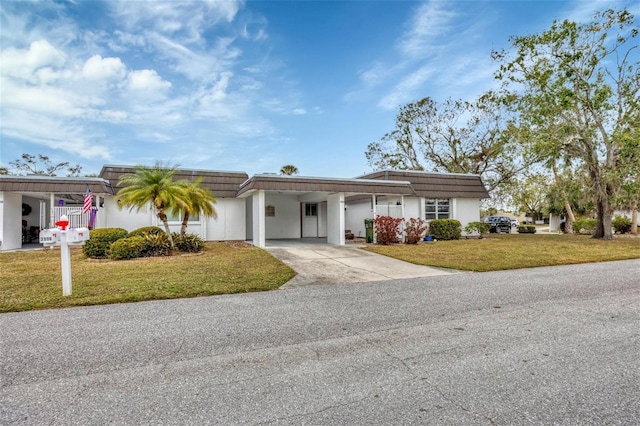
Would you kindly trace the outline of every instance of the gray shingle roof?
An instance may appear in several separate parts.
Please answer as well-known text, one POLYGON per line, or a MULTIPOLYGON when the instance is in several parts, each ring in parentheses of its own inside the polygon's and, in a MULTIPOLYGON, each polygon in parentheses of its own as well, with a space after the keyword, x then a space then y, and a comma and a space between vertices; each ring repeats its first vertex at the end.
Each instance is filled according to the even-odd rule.
POLYGON ((435 173, 416 171, 382 170, 359 176, 358 179, 389 180, 395 180, 410 181, 416 196, 428 198, 476 198, 478 199, 489 198, 488 192, 484 186, 479 175, 444 173, 435 173))
POLYGON ((322 178, 291 176, 269 175, 255 175, 246 182, 242 184, 238 192, 238 196, 243 194, 252 190, 271 190, 305 192, 328 192, 332 193, 343 192, 347 194, 386 194, 415 195, 409 182, 405 181, 380 181, 359 179, 322 178))
MULTIPOLYGON (((235 197, 239 186, 248 179, 248 175, 243 172, 234 172, 203 170, 179 169, 174 176, 174 180, 187 180, 192 181, 198 178, 202 178, 201 186, 210 189, 217 198, 231 198, 235 197)), ((110 181, 115 191, 119 190, 118 182, 121 175, 129 173, 134 173, 136 169, 132 166, 123 166, 105 165, 100 172, 101 177, 110 181)))
POLYGON ((84 194, 88 188, 95 194, 113 194, 113 189, 109 181, 99 178, 63 177, 55 177, 40 175, 21 176, 3 175, 0 178, 0 191, 15 192, 33 192, 75 194, 84 194))

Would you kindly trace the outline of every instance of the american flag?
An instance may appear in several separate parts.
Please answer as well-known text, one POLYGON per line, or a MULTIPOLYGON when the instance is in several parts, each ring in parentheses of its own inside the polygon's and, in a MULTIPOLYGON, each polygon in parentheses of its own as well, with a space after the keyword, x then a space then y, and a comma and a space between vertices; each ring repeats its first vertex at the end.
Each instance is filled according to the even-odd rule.
POLYGON ((83 208, 82 212, 85 214, 91 210, 92 204, 92 193, 91 191, 88 187, 87 190, 85 194, 83 208))

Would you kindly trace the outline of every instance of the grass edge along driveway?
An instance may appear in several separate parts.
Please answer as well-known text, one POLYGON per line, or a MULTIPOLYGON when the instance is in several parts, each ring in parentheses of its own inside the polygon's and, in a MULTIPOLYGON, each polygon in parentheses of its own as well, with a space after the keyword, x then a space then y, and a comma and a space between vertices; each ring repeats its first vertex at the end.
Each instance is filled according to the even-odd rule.
POLYGON ((490 234, 484 239, 465 239, 428 243, 422 242, 417 245, 400 244, 387 246, 377 245, 368 245, 363 249, 419 265, 439 267, 478 272, 585 263, 620 260, 640 259, 640 236, 618 235, 611 241, 598 240, 585 235, 499 234, 490 234))
POLYGON ((80 248, 72 248, 71 253, 72 281, 72 296, 62 297, 59 249, 49 250, 21 251, 0 253, 0 312, 23 311, 28 310, 180 298, 270 290, 278 288, 295 276, 295 271, 265 251, 242 242, 207 242, 203 253, 118 261, 86 259, 80 248))

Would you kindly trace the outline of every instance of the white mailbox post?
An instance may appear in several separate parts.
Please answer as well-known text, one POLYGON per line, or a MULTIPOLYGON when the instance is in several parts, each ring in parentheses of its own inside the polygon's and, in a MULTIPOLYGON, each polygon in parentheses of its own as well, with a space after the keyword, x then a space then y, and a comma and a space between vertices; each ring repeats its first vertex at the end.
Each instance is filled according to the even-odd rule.
POLYGON ((69 296, 72 292, 71 270, 69 245, 82 245, 85 241, 89 239, 89 228, 82 228, 66 229, 69 223, 68 217, 64 214, 56 224, 57 228, 46 229, 41 231, 39 235, 40 242, 46 246, 60 246, 61 250, 62 289, 63 296, 69 296))

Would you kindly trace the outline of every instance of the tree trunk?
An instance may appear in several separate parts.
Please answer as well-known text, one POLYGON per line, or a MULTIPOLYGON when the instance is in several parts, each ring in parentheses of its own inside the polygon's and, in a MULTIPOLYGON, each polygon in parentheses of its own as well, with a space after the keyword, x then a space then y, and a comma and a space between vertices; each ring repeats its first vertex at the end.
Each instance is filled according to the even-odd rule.
POLYGON ((165 230, 166 233, 170 242, 172 250, 173 249, 175 249, 175 244, 172 237, 168 223, 167 217, 166 215, 162 209, 158 209, 157 216, 162 222, 164 226, 165 230))
POLYGON ((596 228, 593 237, 598 239, 609 240, 613 239, 613 235, 611 226, 612 218, 612 212, 609 208, 608 198, 605 192, 604 196, 599 191, 596 195, 596 205, 595 207, 597 218, 596 228))
POLYGON ((185 235, 187 227, 188 222, 190 215, 188 211, 185 211, 184 214, 182 223, 181 228, 181 232, 180 230, 181 235, 185 235))
POLYGON ((572 210, 570 203, 567 201, 565 201, 565 209, 567 214, 565 222, 565 228, 564 232, 567 234, 574 234, 574 231, 573 224, 575 221, 575 217, 572 210))
POLYGON ((637 235, 638 231, 638 207, 637 202, 636 202, 632 210, 632 219, 631 234, 637 235))

